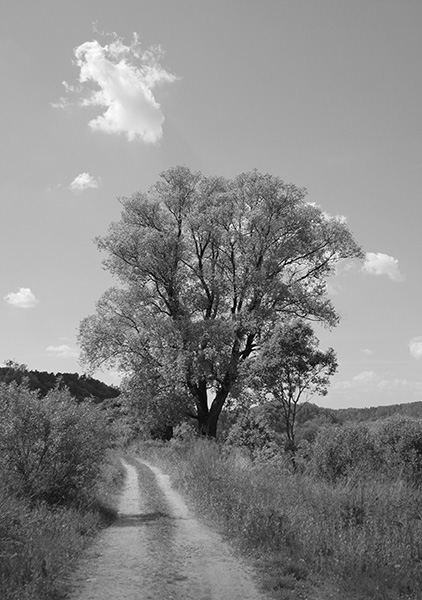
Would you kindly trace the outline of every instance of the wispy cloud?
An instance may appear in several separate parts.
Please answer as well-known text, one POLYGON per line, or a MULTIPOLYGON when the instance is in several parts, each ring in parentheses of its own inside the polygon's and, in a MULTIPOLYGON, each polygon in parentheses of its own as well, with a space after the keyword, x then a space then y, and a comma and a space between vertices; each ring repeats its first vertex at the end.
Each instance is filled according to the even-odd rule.
POLYGON ((422 336, 416 336, 409 341, 409 347, 410 353, 412 357, 418 359, 422 359, 422 336))
POLYGON ((384 253, 376 253, 368 252, 365 256, 365 260, 361 270, 365 273, 375 275, 385 275, 390 279, 397 282, 403 280, 404 276, 400 273, 397 259, 384 253))
POLYGON ((349 380, 339 381, 333 383, 332 390, 343 391, 349 390, 362 394, 364 393, 369 396, 374 393, 381 392, 385 394, 393 394, 407 391, 414 394, 422 395, 422 382, 405 379, 403 378, 391 377, 387 375, 382 376, 371 370, 366 370, 357 374, 349 380))
POLYGON ((61 109, 63 110, 67 109, 70 105, 69 99, 63 96, 62 96, 55 102, 50 102, 50 106, 53 108, 61 109))
POLYGON ((74 358, 78 356, 78 351, 72 348, 66 344, 56 346, 52 345, 47 347, 46 350, 48 352, 55 355, 60 358, 74 358))
POLYGON ((96 179, 87 172, 83 172, 75 177, 75 179, 70 183, 69 188, 72 191, 79 193, 91 188, 92 189, 98 188, 100 184, 100 178, 96 179))
MULTIPOLYGON (((100 131, 110 134, 125 134, 129 141, 140 140, 146 143, 154 143, 161 139, 164 117, 160 106, 153 93, 157 85, 174 82, 177 77, 164 69, 160 63, 163 53, 161 46, 153 46, 143 51, 138 37, 135 33, 130 44, 126 45, 116 34, 111 34, 112 43, 101 45, 98 40, 83 43, 74 50, 75 64, 79 69, 79 85, 75 86, 63 82, 67 94, 78 95, 80 106, 97 106, 104 109, 101 114, 89 122, 89 127, 94 131, 100 131)), ((54 106, 58 108, 66 108, 70 102, 63 96, 54 106)))
POLYGON ((6 295, 4 299, 7 303, 18 308, 30 308, 35 306, 38 302, 38 301, 33 293, 30 288, 21 288, 16 292, 11 292, 6 295))

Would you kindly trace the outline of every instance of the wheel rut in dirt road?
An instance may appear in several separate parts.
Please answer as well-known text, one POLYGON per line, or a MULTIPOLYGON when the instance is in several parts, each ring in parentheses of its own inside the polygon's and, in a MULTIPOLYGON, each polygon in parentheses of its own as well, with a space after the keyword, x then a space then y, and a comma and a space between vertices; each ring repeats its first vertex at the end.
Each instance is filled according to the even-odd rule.
POLYGON ((236 558, 229 547, 216 532, 198 521, 187 507, 181 495, 172 488, 169 477, 156 467, 141 459, 136 459, 139 468, 122 460, 127 473, 125 489, 119 505, 119 517, 113 526, 104 532, 86 560, 75 575, 69 600, 148 600, 152 599, 187 600, 263 600, 267 597, 259 592, 249 569, 236 558))

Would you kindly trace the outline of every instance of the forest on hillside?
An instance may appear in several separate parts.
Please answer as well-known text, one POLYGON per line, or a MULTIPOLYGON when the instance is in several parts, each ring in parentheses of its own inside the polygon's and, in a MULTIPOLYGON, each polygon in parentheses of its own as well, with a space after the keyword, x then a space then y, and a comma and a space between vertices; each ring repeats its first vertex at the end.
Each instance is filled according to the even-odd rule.
POLYGON ((53 373, 44 371, 30 370, 24 365, 19 365, 10 361, 6 365, 0 368, 0 383, 8 384, 14 382, 18 384, 26 382, 30 390, 37 390, 41 397, 45 397, 47 393, 58 386, 59 389, 66 388, 75 399, 80 402, 88 398, 93 399, 96 403, 100 403, 108 399, 117 398, 121 391, 116 387, 110 386, 96 379, 83 374, 73 373, 53 373))

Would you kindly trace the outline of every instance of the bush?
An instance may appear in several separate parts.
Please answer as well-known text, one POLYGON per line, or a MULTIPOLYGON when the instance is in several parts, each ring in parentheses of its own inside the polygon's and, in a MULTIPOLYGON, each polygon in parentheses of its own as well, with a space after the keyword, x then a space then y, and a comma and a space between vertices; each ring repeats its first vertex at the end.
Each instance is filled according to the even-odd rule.
POLYGON ((418 484, 422 484, 422 422, 401 416, 397 416, 385 420, 378 426, 377 435, 384 458, 385 466, 391 474, 403 477, 408 481, 418 484))
POLYGON ((386 481, 394 481, 402 479, 413 485, 422 485, 422 422, 401 416, 397 416, 381 421, 375 425, 359 424, 351 424, 340 427, 325 428, 320 431, 311 449, 311 458, 307 466, 308 472, 332 482, 352 476, 361 477, 365 475, 372 477, 374 473, 386 481))
POLYGON ((281 450, 279 442, 279 436, 273 431, 264 417, 260 415, 256 415, 250 411, 240 416, 235 423, 229 430, 225 442, 227 446, 240 448, 246 450, 253 457, 264 456, 267 458, 280 454, 281 450))
POLYGON ((106 419, 104 411, 88 403, 78 404, 66 390, 52 390, 43 399, 39 398, 36 392, 29 390, 27 385, 8 384, 0 384, 0 469, 8 486, 19 496, 27 498, 33 502, 44 501, 50 504, 61 504, 88 501, 95 482, 99 467, 112 438, 112 430, 106 419))
POLYGON ((340 427, 331 427, 322 429, 318 434, 312 449, 312 458, 309 465, 311 473, 330 481, 335 481, 341 478, 348 477, 354 473, 361 475, 365 472, 369 473, 378 470, 382 462, 380 451, 374 435, 365 424, 353 424, 340 427))

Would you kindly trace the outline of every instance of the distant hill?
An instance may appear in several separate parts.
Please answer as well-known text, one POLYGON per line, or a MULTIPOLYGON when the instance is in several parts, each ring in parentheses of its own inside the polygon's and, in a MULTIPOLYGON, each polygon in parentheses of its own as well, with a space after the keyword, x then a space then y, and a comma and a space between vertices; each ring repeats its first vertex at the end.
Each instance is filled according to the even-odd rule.
MULTIPOLYGON (((304 439, 312 442, 315 438, 319 430, 323 427, 341 425, 348 423, 354 423, 373 422, 397 415, 418 419, 422 419, 422 402, 415 402, 392 405, 364 408, 331 409, 318 406, 312 403, 307 403, 301 406, 297 414, 296 425, 296 440, 299 442, 304 439)), ((254 407, 252 410, 258 415, 265 416, 268 423, 277 433, 284 433, 284 428, 282 424, 280 409, 270 403, 254 407)))
POLYGON ((339 424, 349 422, 356 422, 375 421, 396 415, 400 415, 415 418, 422 418, 422 402, 414 402, 400 404, 362 408, 357 408, 351 407, 344 409, 333 409, 320 407, 311 403, 304 405, 298 414, 298 424, 302 424, 310 420, 323 417, 328 421, 339 424))
POLYGON ((120 394, 120 390, 88 376, 75 373, 55 373, 42 372, 35 370, 29 370, 23 365, 19 365, 15 363, 10 363, 3 367, 0 367, 0 382, 8 383, 15 382, 19 384, 26 380, 31 390, 39 390, 40 396, 44 396, 59 383, 59 387, 67 387, 71 395, 79 401, 83 401, 87 398, 93 398, 95 402, 100 403, 108 399, 116 398, 120 394))
POLYGON ((411 403, 407 403, 391 405, 366 408, 352 408, 332 410, 331 412, 335 414, 338 419, 343 422, 350 421, 358 422, 369 421, 374 421, 396 415, 401 415, 414 418, 422 418, 422 402, 413 402, 411 403))

